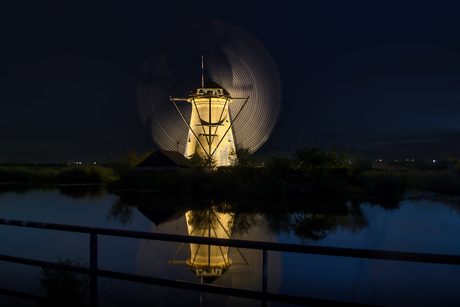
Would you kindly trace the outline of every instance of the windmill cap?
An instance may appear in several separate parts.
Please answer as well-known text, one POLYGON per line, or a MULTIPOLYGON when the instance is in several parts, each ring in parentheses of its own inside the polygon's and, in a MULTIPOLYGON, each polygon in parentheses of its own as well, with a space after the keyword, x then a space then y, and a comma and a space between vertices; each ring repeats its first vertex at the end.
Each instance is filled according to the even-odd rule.
POLYGON ((220 85, 217 83, 211 80, 209 80, 205 82, 203 87, 198 87, 197 90, 203 88, 218 89, 222 89, 224 94, 225 95, 229 95, 228 91, 220 85))

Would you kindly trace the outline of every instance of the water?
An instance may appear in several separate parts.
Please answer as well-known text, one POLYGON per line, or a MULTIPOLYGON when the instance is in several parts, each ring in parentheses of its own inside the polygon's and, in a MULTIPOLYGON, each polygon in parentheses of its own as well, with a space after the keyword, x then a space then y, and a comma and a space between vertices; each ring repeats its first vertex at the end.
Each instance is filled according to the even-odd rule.
MULTIPOLYGON (((344 203, 336 204, 308 204, 308 209, 300 209, 293 213, 278 209, 262 213, 245 210, 230 215, 234 226, 230 228, 232 238, 249 240, 397 251, 460 255, 460 202, 456 200, 406 199, 390 206, 344 203)), ((268 291, 272 292, 351 302, 393 306, 414 305, 422 306, 453 305, 460 299, 456 291, 460 285, 460 266, 428 264, 287 253, 269 252, 268 291)), ((189 235, 185 212, 194 212, 195 217, 207 219, 200 210, 191 210, 190 205, 180 206, 172 200, 173 205, 151 193, 113 195, 94 189, 90 193, 81 188, 60 190, 30 190, 24 193, 3 192, 0 196, 0 218, 177 234, 189 235)), ((168 264, 177 252, 176 262, 192 259, 190 245, 182 247, 177 243, 99 236, 99 265, 104 269, 128 273, 197 282, 201 279, 183 263, 168 264)), ((81 257, 80 263, 89 262, 89 235, 74 233, 0 225, 0 254, 56 262, 58 256, 63 259, 81 257)), ((99 278, 99 288, 108 291, 98 299, 108 306, 174 306, 186 300, 197 306, 201 299, 204 306, 262 306, 258 301, 214 295, 168 288, 99 278)), ((230 248, 227 256, 234 262, 223 275, 211 283, 252 290, 261 290, 261 251, 230 248)), ((40 295, 39 268, 0 261, 0 288, 40 295)), ((33 306, 30 302, 0 295, 0 306, 33 306)), ((222 224, 228 225, 228 214, 220 217, 222 224)))

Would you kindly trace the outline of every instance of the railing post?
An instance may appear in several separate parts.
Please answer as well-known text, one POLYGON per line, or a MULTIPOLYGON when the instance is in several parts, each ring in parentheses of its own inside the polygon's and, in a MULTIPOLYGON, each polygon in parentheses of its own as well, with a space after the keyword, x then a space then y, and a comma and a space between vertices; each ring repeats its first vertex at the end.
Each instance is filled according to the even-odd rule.
POLYGON ((90 306, 97 306, 97 276, 96 272, 98 264, 97 265, 98 254, 97 256, 98 250, 98 246, 97 233, 91 233, 90 236, 90 268, 92 272, 90 275, 90 306))
MULTIPOLYGON (((267 283, 268 265, 268 250, 264 249, 263 250, 263 265, 262 263, 263 268, 262 285, 262 291, 263 293, 267 293, 267 283)), ((262 306, 267 306, 267 301, 264 299, 262 302, 262 306)))

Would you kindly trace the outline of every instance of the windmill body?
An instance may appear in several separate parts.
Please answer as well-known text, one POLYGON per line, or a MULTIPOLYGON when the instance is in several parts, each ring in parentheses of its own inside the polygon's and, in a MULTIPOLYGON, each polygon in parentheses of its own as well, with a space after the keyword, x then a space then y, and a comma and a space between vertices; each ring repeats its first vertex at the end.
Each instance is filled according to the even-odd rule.
POLYGON ((205 87, 199 88, 186 100, 192 104, 192 112, 190 121, 188 137, 184 155, 189 158, 196 154, 205 157, 213 157, 217 162, 217 166, 222 166, 231 165, 236 155, 236 151, 229 113, 229 105, 233 100, 227 92, 216 84, 211 84, 207 83, 205 87), (212 88, 208 85, 214 85, 212 88))

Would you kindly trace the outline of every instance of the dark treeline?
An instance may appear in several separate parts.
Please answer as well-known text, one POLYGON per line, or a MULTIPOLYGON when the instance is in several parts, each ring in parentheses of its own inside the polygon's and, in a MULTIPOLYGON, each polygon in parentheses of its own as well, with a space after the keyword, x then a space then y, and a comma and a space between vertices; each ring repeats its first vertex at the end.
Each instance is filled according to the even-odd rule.
POLYGON ((214 160, 195 156, 190 160, 192 165, 191 169, 179 169, 175 171, 155 171, 141 172, 133 171, 137 165, 154 151, 147 152, 139 156, 134 151, 111 159, 104 165, 68 165, 57 167, 0 166, 0 183, 18 183, 31 185, 56 184, 103 184, 110 190, 128 189, 133 190, 151 190, 187 196, 203 194, 234 198, 246 197, 258 199, 275 197, 302 198, 384 198, 398 197, 404 190, 411 189, 460 195, 460 161, 449 157, 435 163, 431 161, 417 160, 413 162, 394 162, 408 167, 408 171, 387 171, 371 172, 372 158, 356 150, 339 149, 335 146, 328 150, 304 145, 296 149, 292 154, 284 153, 273 154, 263 158, 252 156, 248 150, 240 149, 232 157, 234 166, 217 167, 214 160))
POLYGON ((221 197, 227 200, 244 198, 255 200, 279 198, 288 199, 342 198, 359 197, 397 197, 403 191, 401 182, 392 178, 367 178, 362 175, 371 167, 371 159, 356 151, 348 151, 326 150, 314 147, 301 146, 292 155, 282 154, 275 154, 263 159, 253 158, 247 150, 241 150, 237 153, 234 166, 215 167, 215 161, 194 156, 191 160, 193 166, 189 169, 181 169, 174 171, 125 172, 116 180, 109 184, 109 190, 131 189, 136 190, 155 190, 176 196, 209 197, 213 199, 221 197))

